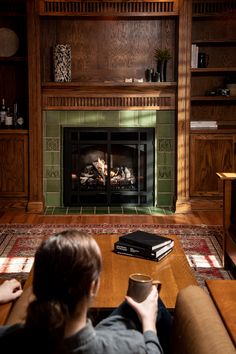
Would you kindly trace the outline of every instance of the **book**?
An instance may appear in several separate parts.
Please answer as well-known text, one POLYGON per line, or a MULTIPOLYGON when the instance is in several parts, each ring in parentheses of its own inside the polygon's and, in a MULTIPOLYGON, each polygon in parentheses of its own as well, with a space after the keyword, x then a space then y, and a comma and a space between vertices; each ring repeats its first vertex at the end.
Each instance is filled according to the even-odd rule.
POLYGON ((163 247, 159 248, 156 252, 156 250, 149 250, 145 248, 138 246, 129 244, 125 242, 121 241, 117 241, 114 245, 114 249, 115 251, 119 251, 136 255, 140 255, 144 257, 146 257, 157 258, 170 249, 173 248, 174 244, 174 241, 171 242, 163 247))
POLYGON ((160 261, 168 255, 173 249, 173 247, 171 248, 159 256, 155 258, 156 257, 151 257, 140 255, 142 254, 137 254, 126 252, 119 250, 115 250, 114 248, 114 252, 117 254, 133 257, 140 258, 148 260, 150 260, 158 262, 160 261))
POLYGON ((151 233, 146 232, 139 230, 133 232, 119 237, 119 241, 121 241, 134 245, 140 246, 147 249, 152 250, 154 250, 162 247, 172 242, 172 239, 166 237, 151 233))

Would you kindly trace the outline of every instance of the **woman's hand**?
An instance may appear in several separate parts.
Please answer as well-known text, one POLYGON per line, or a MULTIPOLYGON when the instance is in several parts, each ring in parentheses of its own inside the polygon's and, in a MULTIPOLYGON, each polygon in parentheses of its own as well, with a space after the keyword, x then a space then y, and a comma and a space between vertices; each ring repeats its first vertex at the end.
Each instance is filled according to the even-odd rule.
POLYGON ((10 279, 12 280, 5 280, 0 286, 0 303, 3 304, 16 299, 21 295, 23 291, 21 285, 21 284, 18 280, 14 279, 10 279))
POLYGON ((129 304, 136 312, 142 324, 143 330, 143 332, 150 330, 154 331, 156 334, 156 321, 158 308, 157 304, 158 296, 158 292, 156 286, 153 285, 152 289, 150 293, 146 299, 143 302, 139 303, 133 300, 131 297, 127 296, 125 298, 126 300, 129 304))

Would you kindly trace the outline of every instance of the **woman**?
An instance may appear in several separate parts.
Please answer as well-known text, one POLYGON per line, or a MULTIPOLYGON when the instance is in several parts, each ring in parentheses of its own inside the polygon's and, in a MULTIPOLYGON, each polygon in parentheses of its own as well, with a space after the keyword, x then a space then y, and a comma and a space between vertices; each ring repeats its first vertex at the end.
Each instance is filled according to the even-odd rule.
POLYGON ((88 311, 98 291, 102 264, 100 250, 96 242, 90 235, 74 230, 68 230, 49 238, 42 242, 35 255, 33 286, 33 292, 36 298, 29 305, 25 325, 17 325, 1 327, 0 332, 0 344, 1 352, 11 353, 17 351, 36 353, 79 353, 98 354, 115 353, 119 354, 138 353, 163 353, 159 340, 156 333, 157 306, 158 294, 155 285, 149 296, 141 303, 137 303, 126 295, 126 303, 122 304, 113 314, 102 321, 94 328, 87 316, 88 311))

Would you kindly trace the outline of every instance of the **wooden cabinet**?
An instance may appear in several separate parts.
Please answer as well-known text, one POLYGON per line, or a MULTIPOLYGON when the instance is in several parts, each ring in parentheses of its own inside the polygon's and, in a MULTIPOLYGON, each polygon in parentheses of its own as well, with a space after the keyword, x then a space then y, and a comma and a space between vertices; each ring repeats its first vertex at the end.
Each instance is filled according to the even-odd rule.
POLYGON ((27 12, 25 0, 1 0, 0 5, 0 33, 1 37, 0 50, 0 78, 1 82, 0 87, 0 102, 4 97, 5 101, 6 107, 11 107, 12 111, 15 103, 17 103, 19 113, 24 119, 24 128, 27 128, 28 104, 28 77, 27 72, 28 68, 27 51, 27 19, 26 14, 27 12))
POLYGON ((190 197, 197 197, 201 196, 210 197, 222 196, 223 191, 222 188, 222 184, 217 177, 216 173, 220 171, 231 172, 235 170, 235 150, 234 152, 236 137, 236 130, 235 134, 203 133, 192 133, 190 137, 190 149, 191 153, 190 158, 190 197))
POLYGON ((17 198, 22 197, 26 198, 28 195, 28 132, 25 130, 16 131, 10 130, 1 130, 0 133, 0 172, 1 170, 0 179, 0 198, 5 197, 17 198))

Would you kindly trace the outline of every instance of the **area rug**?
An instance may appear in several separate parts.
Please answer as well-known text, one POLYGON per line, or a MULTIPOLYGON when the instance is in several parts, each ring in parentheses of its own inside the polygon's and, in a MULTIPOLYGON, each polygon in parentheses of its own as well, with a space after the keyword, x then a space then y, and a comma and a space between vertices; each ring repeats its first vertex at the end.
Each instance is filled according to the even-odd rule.
POLYGON ((223 230, 222 226, 193 225, 175 224, 132 224, 128 225, 92 224, 87 225, 81 224, 38 224, 34 225, 14 224, 2 224, 0 227, 0 276, 7 278, 15 276, 20 279, 25 280, 33 264, 35 251, 41 242, 43 238, 70 228, 74 228, 84 230, 91 234, 101 234, 105 236, 111 234, 116 234, 120 235, 137 230, 141 230, 167 236, 173 234, 177 235, 181 243, 190 266, 200 286, 204 288, 204 283, 206 279, 232 279, 231 273, 223 269, 221 261, 222 251, 222 242, 223 230))

